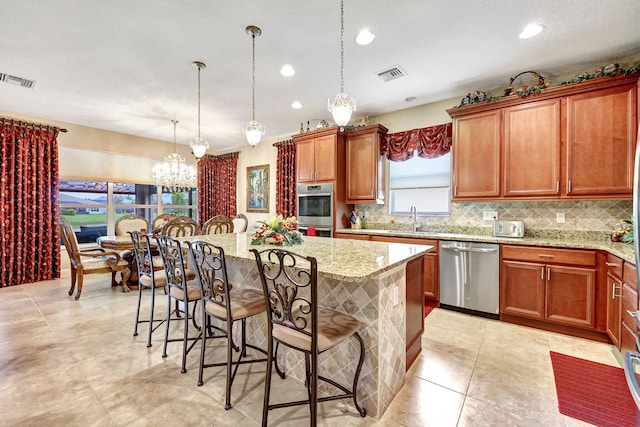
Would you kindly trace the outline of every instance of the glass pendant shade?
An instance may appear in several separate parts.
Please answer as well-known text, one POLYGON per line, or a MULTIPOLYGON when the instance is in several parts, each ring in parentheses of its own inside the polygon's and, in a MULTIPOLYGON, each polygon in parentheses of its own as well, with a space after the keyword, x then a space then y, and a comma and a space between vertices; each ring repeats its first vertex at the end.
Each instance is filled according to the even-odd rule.
POLYGON ((202 158, 205 154, 209 147, 209 143, 205 139, 200 137, 197 137, 191 140, 189 144, 195 157, 198 159, 202 158))
POLYGON ((335 123, 339 126, 343 126, 347 125, 351 118, 353 112, 356 111, 356 100, 344 93, 337 94, 333 104, 329 98, 328 103, 328 109, 332 115, 335 123))
POLYGON ((252 147, 260 143, 262 137, 265 133, 265 128, 260 122, 252 120, 242 125, 242 130, 248 142, 252 147))

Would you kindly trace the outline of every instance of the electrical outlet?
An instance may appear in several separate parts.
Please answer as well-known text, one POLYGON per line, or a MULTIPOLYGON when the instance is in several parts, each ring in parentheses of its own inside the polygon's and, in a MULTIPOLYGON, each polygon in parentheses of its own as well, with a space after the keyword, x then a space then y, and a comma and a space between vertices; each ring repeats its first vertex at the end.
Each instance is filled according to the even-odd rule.
POLYGON ((392 289, 392 303, 394 307, 398 305, 399 301, 399 295, 398 293, 399 291, 397 286, 392 289))
POLYGON ((486 211, 488 212, 483 212, 483 220, 493 221, 498 219, 498 213, 495 211, 486 211))
POLYGON ((560 212, 556 214, 556 222, 559 223, 565 223, 565 214, 564 212, 560 212))
POLYGON ((365 211, 364 214, 365 219, 368 219, 369 217, 369 211, 365 211))

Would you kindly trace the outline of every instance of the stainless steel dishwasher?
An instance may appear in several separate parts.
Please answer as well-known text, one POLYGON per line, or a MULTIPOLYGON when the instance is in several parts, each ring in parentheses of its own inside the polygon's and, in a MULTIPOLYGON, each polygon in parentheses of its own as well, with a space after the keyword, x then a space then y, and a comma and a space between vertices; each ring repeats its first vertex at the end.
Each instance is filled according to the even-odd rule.
POLYGON ((486 313, 497 316, 499 312, 499 244, 453 241, 448 241, 440 243, 440 303, 443 308, 456 308, 486 313))

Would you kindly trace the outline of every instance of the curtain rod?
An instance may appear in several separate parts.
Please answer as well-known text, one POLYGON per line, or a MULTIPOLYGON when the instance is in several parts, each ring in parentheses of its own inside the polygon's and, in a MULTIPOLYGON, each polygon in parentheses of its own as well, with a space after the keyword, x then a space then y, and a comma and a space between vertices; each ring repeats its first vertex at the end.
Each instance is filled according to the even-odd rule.
POLYGON ((53 126, 24 121, 0 117, 0 123, 7 124, 15 126, 24 127, 29 128, 27 127, 40 128, 44 128, 48 130, 53 130, 65 133, 69 131, 66 129, 53 126))

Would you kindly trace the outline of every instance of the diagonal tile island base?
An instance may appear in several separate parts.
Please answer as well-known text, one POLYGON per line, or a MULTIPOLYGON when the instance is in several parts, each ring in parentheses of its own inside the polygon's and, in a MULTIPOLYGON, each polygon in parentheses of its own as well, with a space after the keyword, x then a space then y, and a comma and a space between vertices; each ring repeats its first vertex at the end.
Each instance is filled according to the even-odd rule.
MULTIPOLYGON (((365 343, 365 359, 358 387, 358 400, 372 418, 379 419, 404 384, 406 364, 406 264, 432 250, 432 246, 339 239, 305 236, 303 244, 283 247, 285 249, 306 256, 316 257, 318 267, 318 294, 322 305, 342 311, 357 318, 361 325, 359 331, 365 343)), ((230 284, 261 289, 257 267, 251 249, 255 248, 259 250, 268 246, 251 246, 252 233, 239 233, 198 236, 182 239, 191 241, 202 240, 224 248, 230 284)), ((352 346, 342 345, 331 349, 321 355, 319 372, 339 382, 350 384, 357 364, 358 352, 355 341, 352 346)), ((279 349, 278 354, 278 364, 289 376, 304 382, 304 357, 298 352, 279 349)), ((257 316, 246 324, 250 341, 266 349, 266 316, 257 316)), ((321 382, 320 391, 326 385, 321 382)))

